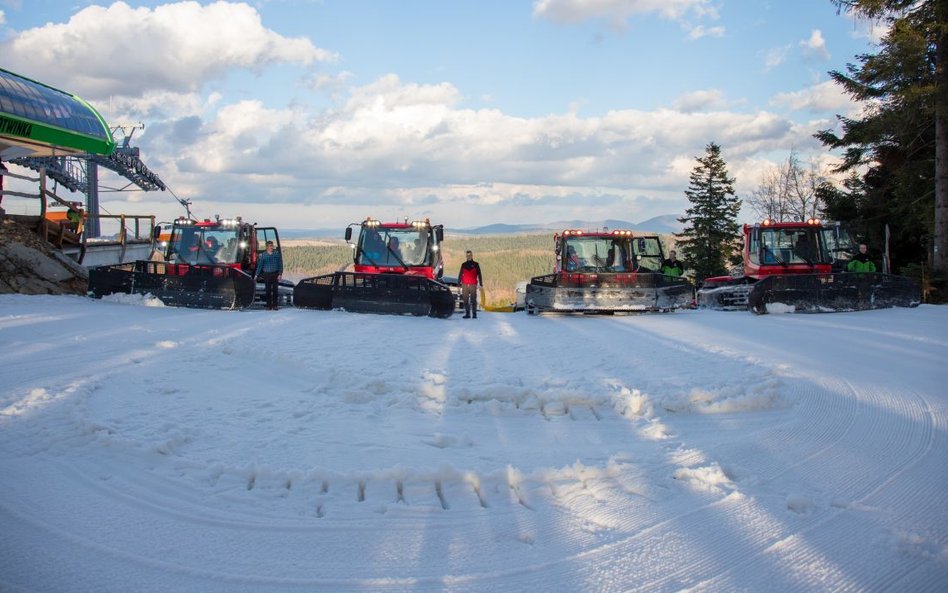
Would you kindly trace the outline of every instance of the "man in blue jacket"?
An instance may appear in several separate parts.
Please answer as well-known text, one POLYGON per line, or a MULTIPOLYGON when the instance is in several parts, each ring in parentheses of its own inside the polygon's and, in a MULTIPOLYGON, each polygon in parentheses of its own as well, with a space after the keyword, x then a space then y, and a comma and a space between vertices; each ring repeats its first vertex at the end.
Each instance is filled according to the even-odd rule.
POLYGON ((266 241, 266 251, 260 254, 257 264, 255 273, 256 277, 264 282, 266 307, 269 310, 278 310, 278 285, 283 273, 283 263, 281 253, 275 251, 275 247, 273 241, 266 241))

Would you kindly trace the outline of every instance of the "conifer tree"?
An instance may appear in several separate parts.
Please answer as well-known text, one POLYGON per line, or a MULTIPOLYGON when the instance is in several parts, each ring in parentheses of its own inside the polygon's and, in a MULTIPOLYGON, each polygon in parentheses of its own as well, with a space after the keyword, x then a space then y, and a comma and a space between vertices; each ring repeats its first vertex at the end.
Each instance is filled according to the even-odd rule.
POLYGON ((707 145, 705 156, 696 158, 698 163, 691 173, 689 187, 684 193, 692 205, 688 208, 684 217, 677 219, 686 226, 678 237, 678 246, 685 255, 685 261, 695 272, 696 278, 699 282, 705 278, 726 273, 728 263, 736 263, 733 258, 739 253, 740 236, 737 218, 742 202, 736 197, 733 184, 736 179, 729 177, 726 164, 721 155, 721 147, 713 142, 707 145))
POLYGON ((848 65, 848 73, 834 71, 829 74, 850 97, 865 104, 864 112, 860 118, 839 117, 842 134, 826 129, 815 135, 828 147, 846 150, 838 172, 869 168, 864 174, 864 195, 858 203, 857 221, 878 232, 885 223, 895 225, 895 250, 902 253, 901 262, 908 263, 929 257, 934 271, 948 278, 948 0, 830 0, 837 8, 865 18, 880 20, 889 27, 876 53, 857 56, 860 65, 848 65))

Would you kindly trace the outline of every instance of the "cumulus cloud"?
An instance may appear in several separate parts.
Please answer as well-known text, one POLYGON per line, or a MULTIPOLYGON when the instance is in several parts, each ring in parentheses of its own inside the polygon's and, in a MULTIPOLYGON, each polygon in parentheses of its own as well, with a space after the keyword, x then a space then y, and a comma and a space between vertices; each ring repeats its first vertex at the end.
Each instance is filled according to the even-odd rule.
POLYGON ((323 92, 334 98, 345 92, 348 87, 353 76, 351 72, 345 71, 335 73, 321 73, 312 77, 305 82, 306 85, 315 90, 323 92))
POLYGON ((315 47, 308 39, 284 37, 264 27, 258 12, 247 4, 220 1, 205 5, 191 1, 162 5, 152 9, 145 7, 134 8, 123 2, 116 2, 107 7, 89 6, 77 12, 66 23, 53 23, 20 32, 0 44, 6 67, 52 83, 90 99, 102 99, 116 94, 145 93, 150 91, 193 92, 210 79, 218 78, 234 68, 258 70, 275 63, 294 63, 304 65, 335 60, 335 53, 315 47))
MULTIPOLYGON (((484 217, 483 208, 502 204, 503 216, 536 219, 538 206, 549 215, 582 217, 583 210, 608 219, 611 210, 663 213, 678 211, 689 170, 709 140, 719 142, 736 161, 800 142, 798 137, 812 134, 774 113, 754 113, 617 110, 598 117, 582 117, 574 112, 531 118, 514 117, 494 109, 461 108, 460 91, 448 83, 425 85, 406 83, 390 74, 353 90, 339 108, 317 111, 299 106, 283 109, 268 108, 258 101, 241 101, 197 117, 187 117, 151 126, 140 144, 151 168, 207 200, 219 194, 245 204, 275 203, 319 206, 329 212, 366 209, 415 215, 484 217)), ((721 105, 725 98, 714 90, 682 99, 682 103, 721 105)))
POLYGON ((347 106, 348 111, 367 110, 379 110, 387 112, 392 112, 420 107, 423 108, 454 105, 461 99, 461 94, 454 86, 448 83, 443 83, 430 85, 404 84, 395 74, 389 74, 366 86, 353 88, 347 106))
POLYGON ((148 92, 141 96, 116 95, 94 106, 109 121, 160 121, 190 115, 199 115, 211 113, 221 101, 222 95, 218 92, 211 92, 205 95, 198 93, 180 93, 156 90, 148 92))
POLYGON ((830 79, 807 88, 797 91, 777 94, 771 101, 771 105, 784 107, 796 111, 807 111, 815 113, 824 112, 832 112, 844 114, 854 113, 860 108, 842 90, 840 86, 830 79))
POLYGON ((5 14, 3 10, 1 8, 0 11, 0 25, 6 24, 5 23, 5 14))
MULTIPOLYGON (((719 89, 700 90, 680 96, 669 109, 646 110, 622 109, 584 118, 578 109, 536 117, 516 117, 496 108, 468 108, 462 90, 449 82, 421 84, 388 74, 356 87, 350 72, 325 73, 307 69, 299 75, 299 88, 324 94, 319 105, 297 98, 283 105, 268 104, 256 97, 225 95, 213 90, 215 81, 232 70, 265 71, 274 64, 314 65, 335 58, 306 39, 283 37, 262 26, 258 12, 246 4, 181 2, 148 9, 117 2, 107 7, 85 7, 66 22, 19 32, 0 44, 5 66, 91 99, 109 121, 144 121, 147 127, 134 137, 145 161, 179 196, 193 198, 198 215, 242 215, 273 224, 312 227, 351 221, 354 216, 400 214, 438 219, 514 222, 544 218, 606 219, 626 211, 643 217, 680 211, 689 173, 708 141, 720 142, 734 171, 754 171, 747 163, 789 145, 804 146, 816 128, 794 123, 775 109, 817 109, 828 104, 815 91, 810 97, 790 93, 774 98, 775 112, 738 113, 719 89), (200 33, 188 23, 202 22, 200 33)), ((580 19, 651 13, 671 18, 714 17, 705 1, 540 0, 534 7, 543 18, 580 19)), ((170 218, 160 207, 177 208, 173 200, 148 196, 149 209, 170 218)))
POLYGON ((578 23, 590 20, 603 20, 618 28, 623 28, 629 19, 636 16, 648 14, 656 14, 671 20, 680 21, 690 16, 702 18, 716 18, 717 14, 709 0, 535 0, 533 8, 534 17, 564 23, 578 23))
POLYGON ((673 108, 684 113, 691 113, 699 111, 706 111, 725 108, 727 105, 723 91, 716 89, 710 89, 691 92, 680 97, 674 101, 673 108))
POLYGON ((831 56, 826 46, 826 43, 819 29, 814 29, 808 39, 799 42, 805 57, 812 59, 829 60, 831 56))

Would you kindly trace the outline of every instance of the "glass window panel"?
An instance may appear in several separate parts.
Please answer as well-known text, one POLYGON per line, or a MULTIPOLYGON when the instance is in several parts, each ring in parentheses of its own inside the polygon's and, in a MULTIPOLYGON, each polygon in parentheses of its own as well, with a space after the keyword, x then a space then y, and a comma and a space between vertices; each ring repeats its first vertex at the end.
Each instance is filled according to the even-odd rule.
POLYGON ((104 139, 108 137, 98 119, 88 107, 67 94, 31 81, 17 77, 11 73, 0 71, 0 103, 4 112, 41 123, 58 127, 104 139))

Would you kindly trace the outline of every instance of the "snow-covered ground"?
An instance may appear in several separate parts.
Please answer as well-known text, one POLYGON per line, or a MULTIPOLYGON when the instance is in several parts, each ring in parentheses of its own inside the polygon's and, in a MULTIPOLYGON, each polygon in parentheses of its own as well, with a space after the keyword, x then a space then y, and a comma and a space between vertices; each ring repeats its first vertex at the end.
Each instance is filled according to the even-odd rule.
POLYGON ((697 311, 660 315, 593 317, 484 313, 476 320, 411 318, 297 310, 225 312, 149 307, 146 299, 2 296, 0 302, 0 591, 179 593, 429 591, 599 592, 604 591, 947 591, 948 583, 948 306, 822 315, 767 315, 697 311))

